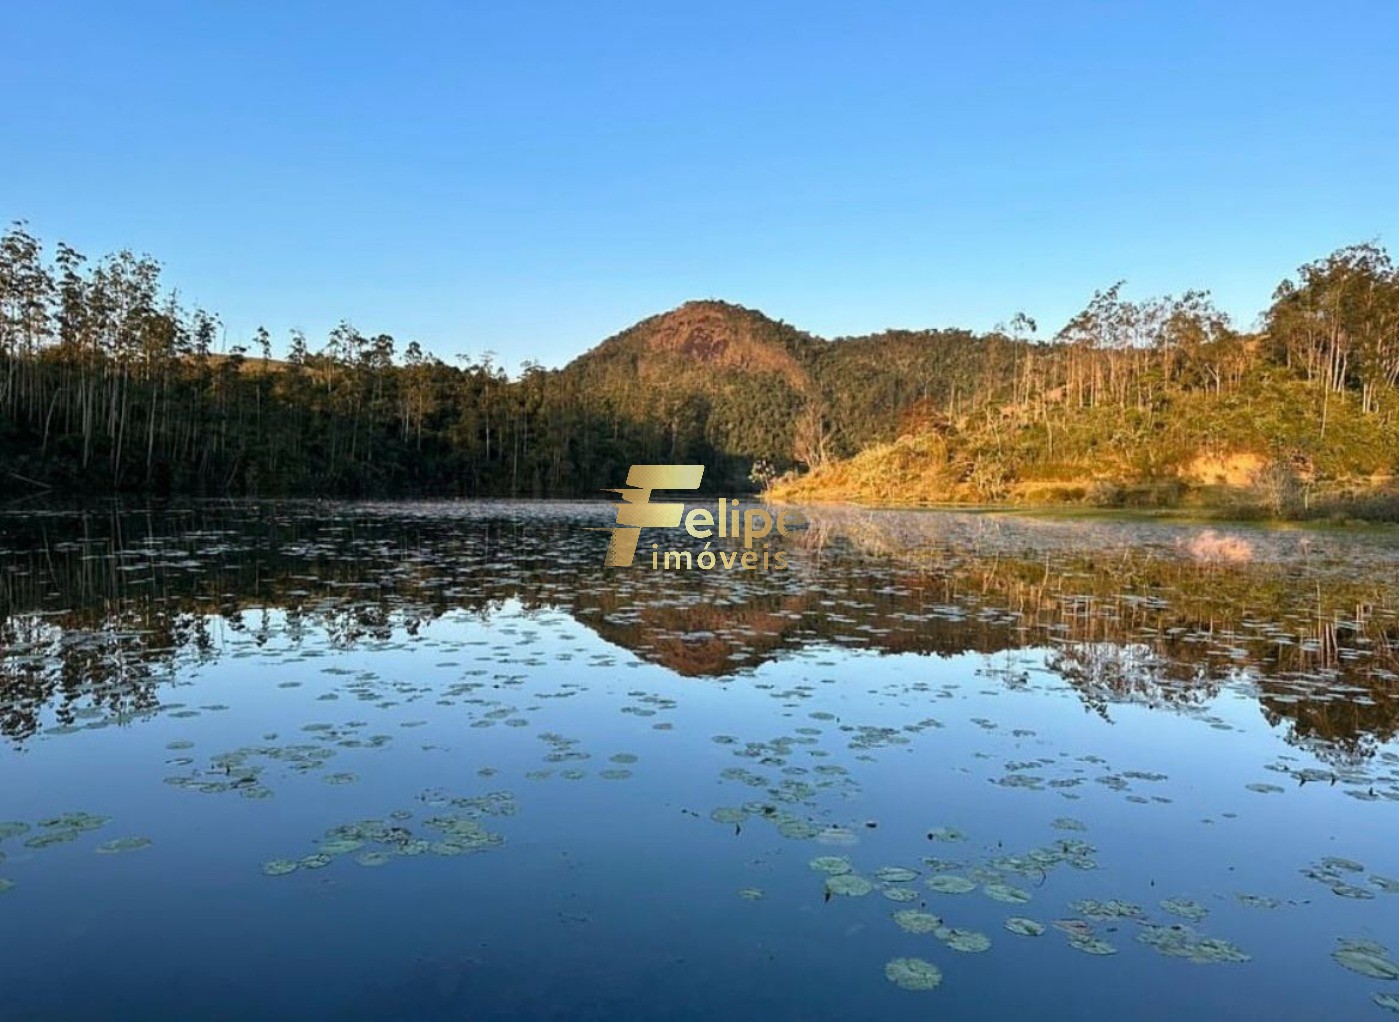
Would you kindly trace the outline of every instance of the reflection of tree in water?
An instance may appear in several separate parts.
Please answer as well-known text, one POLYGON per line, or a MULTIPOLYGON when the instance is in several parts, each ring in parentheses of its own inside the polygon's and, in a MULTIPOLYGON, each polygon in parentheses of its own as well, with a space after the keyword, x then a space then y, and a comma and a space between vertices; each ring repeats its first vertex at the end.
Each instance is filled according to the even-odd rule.
POLYGON ((51 705, 58 726, 75 726, 83 709, 100 710, 102 716, 121 720, 152 709, 160 703, 154 690, 165 677, 153 670, 140 637, 106 632, 68 632, 49 619, 29 615, 8 618, 0 623, 0 731, 13 738, 24 738, 34 733, 43 710, 51 705))
POLYGON ((1097 713, 1125 700, 1154 707, 1198 705, 1233 678, 1256 684, 1265 718, 1288 728, 1290 739, 1342 758, 1362 754, 1395 734, 1399 716, 1392 690, 1399 671, 1393 592, 1374 578, 1307 578, 1293 563, 1204 563, 1151 550, 996 549, 887 535, 869 515, 854 529, 818 522, 784 575, 601 570, 602 534, 578 528, 588 514, 605 523, 607 507, 489 506, 433 508, 292 505, 268 509, 233 505, 181 509, 165 514, 63 514, 0 518, 0 731, 21 740, 49 723, 78 727, 87 717, 127 718, 158 706, 157 689, 190 663, 219 656, 230 633, 258 644, 313 642, 339 648, 389 640, 457 611, 488 619, 511 600, 531 609, 560 606, 605 639, 688 677, 725 677, 813 645, 942 656, 1024 649, 1047 649, 1046 661, 1097 713))
POLYGON ((1141 704, 1153 709, 1163 706, 1202 705, 1219 693, 1219 684, 1200 666, 1181 663, 1164 657, 1143 643, 1072 642, 1055 647, 1046 658, 1046 665, 1075 689, 1086 706, 1107 720, 1110 706, 1126 702, 1141 704))
MULTIPOLYGON (((1112 702, 1136 701, 1154 705, 1204 702, 1230 679, 1253 685, 1266 721, 1288 727, 1288 740, 1340 761, 1363 757, 1399 732, 1399 596, 1389 575, 1342 562, 1313 567, 1293 559, 1201 559, 1143 546, 1006 552, 982 549, 977 535, 956 545, 906 528, 921 517, 863 515, 855 515, 849 532, 861 550, 925 570, 982 604, 1006 608, 1019 618, 1019 646, 1053 644, 1049 665, 1077 689, 1086 704, 1102 712, 1112 702)), ((818 544, 842 534, 829 526, 818 544)), ((1189 554, 1200 546, 1175 542, 1189 554)), ((922 521, 938 523, 946 519, 921 515, 922 521)))

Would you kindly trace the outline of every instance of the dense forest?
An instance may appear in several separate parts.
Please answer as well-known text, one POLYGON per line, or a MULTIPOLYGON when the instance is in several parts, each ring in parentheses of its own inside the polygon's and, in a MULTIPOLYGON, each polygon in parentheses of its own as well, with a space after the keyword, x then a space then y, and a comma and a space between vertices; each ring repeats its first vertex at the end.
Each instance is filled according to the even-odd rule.
POLYGON ((92 262, 62 243, 51 254, 18 222, 0 240, 0 478, 6 490, 55 489, 86 492, 377 495, 410 494, 565 496, 593 494, 620 481, 633 462, 698 462, 708 465, 707 489, 751 489, 756 476, 856 450, 893 434, 890 412, 943 393, 935 384, 944 359, 974 360, 987 342, 962 332, 890 336, 897 359, 868 349, 877 339, 835 346, 735 305, 699 301, 636 325, 559 371, 527 362, 512 376, 489 357, 448 362, 386 334, 367 336, 343 322, 319 345, 297 332, 285 341, 286 358, 273 358, 273 338, 264 330, 230 343, 216 314, 183 307, 154 259, 124 251, 92 262))
MULTIPOLYGON (((344 323, 316 351, 301 334, 292 334, 286 359, 275 360, 266 330, 216 353, 223 332, 217 317, 203 309, 186 309, 162 286, 157 262, 125 251, 92 263, 61 243, 50 263, 21 223, 0 238, 0 476, 6 487, 51 487, 88 492, 142 490, 156 493, 503 494, 575 493, 595 489, 637 458, 669 456, 672 448, 649 423, 617 416, 604 419, 564 376, 528 364, 514 381, 488 358, 451 365, 387 335, 366 336, 344 323)), ((698 444, 683 451, 687 457, 708 455, 698 444)))
POLYGON ((266 330, 230 341, 214 313, 183 307, 154 259, 124 251, 91 262, 63 243, 50 253, 18 222, 0 240, 0 492, 537 496, 597 495, 639 462, 699 462, 708 466, 705 488, 729 492, 770 482, 776 497, 922 502, 935 500, 1131 502, 1142 496, 1166 504, 1219 483, 1250 488, 1276 513, 1310 505, 1313 495, 1391 476, 1399 462, 1399 274, 1379 245, 1354 245, 1306 266, 1280 285, 1257 333, 1237 332, 1204 291, 1132 302, 1120 283, 1099 292, 1055 337, 1041 341, 1034 321, 1022 314, 983 336, 960 330, 897 331, 827 341, 733 303, 696 301, 638 323, 555 371, 527 361, 513 376, 490 357, 446 361, 386 334, 367 336, 343 322, 318 344, 295 331, 277 347, 266 330))

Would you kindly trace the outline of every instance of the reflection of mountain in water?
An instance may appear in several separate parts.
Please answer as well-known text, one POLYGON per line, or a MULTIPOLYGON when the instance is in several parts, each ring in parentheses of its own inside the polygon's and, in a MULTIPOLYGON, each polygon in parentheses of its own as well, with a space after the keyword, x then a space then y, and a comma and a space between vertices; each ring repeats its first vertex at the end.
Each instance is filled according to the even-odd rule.
MULTIPOLYGON (((1352 756, 1395 734, 1399 639, 1392 586, 1394 550, 1374 540, 1124 522, 1078 522, 910 512, 822 512, 800 543, 791 572, 763 576, 737 571, 683 573, 601 568, 604 534, 579 527, 608 521, 608 505, 482 503, 447 505, 204 505, 159 511, 33 512, 0 516, 0 730, 20 740, 45 727, 76 728, 89 718, 122 718, 156 709, 158 687, 189 661, 218 656, 226 630, 263 643, 275 636, 343 647, 417 628, 452 611, 489 615, 510 599, 529 607, 559 606, 608 641, 687 677, 724 677, 812 646, 940 656, 1043 648, 1046 664, 1100 714, 1125 701, 1178 707, 1203 702, 1226 683, 1252 685, 1268 721, 1287 724, 1293 740, 1352 756)), ((1024 684, 1021 673, 1006 671, 1005 684, 1024 684)))

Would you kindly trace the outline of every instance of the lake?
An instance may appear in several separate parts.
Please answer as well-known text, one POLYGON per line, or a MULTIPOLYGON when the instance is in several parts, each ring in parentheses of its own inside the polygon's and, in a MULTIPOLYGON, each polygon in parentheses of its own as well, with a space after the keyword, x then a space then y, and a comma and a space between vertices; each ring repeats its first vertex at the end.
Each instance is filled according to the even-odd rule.
POLYGON ((0 508, 0 1011, 4 1019, 1083 1019, 1385 1019, 1399 1004, 1399 530, 1290 529, 1154 520, 812 509, 785 571, 604 569, 611 503, 209 503, 156 507, 8 504, 0 508))

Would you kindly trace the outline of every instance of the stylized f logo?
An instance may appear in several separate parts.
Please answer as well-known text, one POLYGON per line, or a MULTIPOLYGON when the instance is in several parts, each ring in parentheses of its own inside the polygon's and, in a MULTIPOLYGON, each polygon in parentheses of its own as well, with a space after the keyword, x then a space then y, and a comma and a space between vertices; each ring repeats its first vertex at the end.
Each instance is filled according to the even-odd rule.
POLYGON ((652 490, 683 489, 698 489, 704 470, 704 465, 632 465, 626 480, 627 488, 613 488, 623 501, 617 508, 617 527, 613 528, 605 560, 605 566, 630 566, 633 562, 641 527, 679 527, 685 507, 683 503, 649 503, 652 490))

